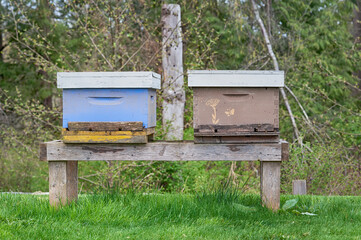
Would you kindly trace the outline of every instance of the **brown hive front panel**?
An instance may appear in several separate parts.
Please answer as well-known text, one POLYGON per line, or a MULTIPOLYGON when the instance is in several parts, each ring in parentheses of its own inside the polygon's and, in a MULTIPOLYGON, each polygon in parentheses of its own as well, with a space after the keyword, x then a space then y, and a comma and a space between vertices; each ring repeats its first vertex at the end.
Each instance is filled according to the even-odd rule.
POLYGON ((194 126, 194 131, 195 141, 199 143, 233 143, 244 142, 248 143, 279 142, 279 86, 282 83, 267 83, 267 77, 274 73, 254 72, 244 72, 236 71, 232 72, 212 71, 200 71, 193 74, 196 76, 191 78, 191 82, 193 90, 194 126), (254 79, 259 80, 256 83, 254 79))
POLYGON ((213 128, 219 132, 226 129, 231 129, 246 132, 271 132, 278 131, 279 127, 279 88, 194 88, 194 128, 200 130, 209 128, 206 126, 213 126, 213 128))

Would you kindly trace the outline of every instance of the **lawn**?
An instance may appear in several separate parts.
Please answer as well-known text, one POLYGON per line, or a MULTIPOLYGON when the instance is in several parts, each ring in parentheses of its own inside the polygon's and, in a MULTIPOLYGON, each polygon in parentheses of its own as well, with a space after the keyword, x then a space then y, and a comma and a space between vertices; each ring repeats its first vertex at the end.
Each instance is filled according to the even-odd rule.
MULTIPOLYGON (((115 194, 81 195, 77 203, 58 209, 54 209, 48 205, 47 196, 0 194, 0 239, 361 239, 361 197, 341 197, 309 196, 295 197, 298 201, 295 206, 275 213, 261 206, 259 195, 239 195, 229 191, 214 191, 214 192, 191 195, 179 194, 143 194, 139 193, 115 194), (311 216, 306 214, 317 214, 311 216)), ((282 196, 281 205, 288 200, 293 200, 295 196, 282 196)))

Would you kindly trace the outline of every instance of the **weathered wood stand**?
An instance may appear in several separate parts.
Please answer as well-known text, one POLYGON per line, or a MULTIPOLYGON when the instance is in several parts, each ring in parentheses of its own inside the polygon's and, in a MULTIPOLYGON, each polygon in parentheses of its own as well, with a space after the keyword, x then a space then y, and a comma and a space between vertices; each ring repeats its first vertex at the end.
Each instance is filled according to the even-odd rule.
POLYGON ((53 141, 40 144, 40 160, 49 162, 49 198, 50 204, 54 206, 66 204, 77 199, 78 195, 78 161, 91 161, 114 160, 123 161, 127 160, 134 161, 261 161, 261 196, 263 204, 273 210, 279 209, 280 203, 280 173, 281 161, 288 159, 288 143, 283 141, 278 143, 258 144, 195 144, 191 141, 171 142, 153 142, 145 144, 65 144, 61 141, 53 141))

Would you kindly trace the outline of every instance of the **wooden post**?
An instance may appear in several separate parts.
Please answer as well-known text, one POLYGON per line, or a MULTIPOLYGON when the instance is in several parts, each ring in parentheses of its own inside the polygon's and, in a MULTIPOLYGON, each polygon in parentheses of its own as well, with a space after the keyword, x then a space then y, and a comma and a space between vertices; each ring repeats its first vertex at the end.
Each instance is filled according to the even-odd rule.
POLYGON ((183 140, 184 113, 185 95, 183 88, 184 81, 183 78, 183 53, 181 31, 181 10, 179 5, 175 4, 164 4, 162 7, 162 16, 161 20, 163 25, 162 32, 162 54, 163 76, 163 87, 162 85, 163 93, 163 127, 166 133, 165 138, 167 140, 183 140))
POLYGON ((281 162, 279 161, 271 162, 267 162, 261 161, 261 171, 260 175, 261 179, 261 197, 263 205, 264 205, 274 211, 278 210, 280 206, 280 172, 281 162))
POLYGON ((261 197, 263 205, 275 211, 280 208, 280 182, 281 166, 281 162, 282 161, 288 161, 289 157, 289 146, 288 142, 281 140, 280 142, 281 146, 281 161, 280 161, 273 161, 275 162, 267 161, 260 161, 261 166, 260 177, 261 197))
POLYGON ((260 144, 195 144, 189 141, 177 142, 154 142, 146 144, 65 144, 61 141, 54 141, 40 144, 40 160, 49 162, 49 196, 51 205, 57 206, 65 204, 77 199, 77 161, 103 161, 106 159, 110 161, 200 161, 261 161, 261 196, 263 204, 267 207, 275 211, 279 209, 280 205, 280 172, 281 162, 288 160, 288 143, 283 141, 278 143, 260 144))
POLYGON ((293 195, 306 195, 307 193, 307 189, 306 180, 293 180, 293 195))
POLYGON ((71 202, 77 200, 78 196, 78 161, 62 161, 56 162, 50 161, 48 162, 49 168, 49 201, 52 206, 66 205, 66 204, 71 202))

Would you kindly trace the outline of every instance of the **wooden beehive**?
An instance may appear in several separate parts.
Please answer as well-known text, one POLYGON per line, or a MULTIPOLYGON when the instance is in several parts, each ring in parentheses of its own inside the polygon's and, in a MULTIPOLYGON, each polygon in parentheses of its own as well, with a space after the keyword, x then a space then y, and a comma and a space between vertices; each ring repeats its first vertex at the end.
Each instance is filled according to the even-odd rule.
POLYGON ((63 138, 65 143, 80 143, 84 142, 91 143, 140 143, 147 142, 148 136, 154 133, 154 128, 156 125, 156 89, 160 89, 160 75, 152 72, 63 72, 57 74, 58 82, 58 88, 63 88, 63 138))
POLYGON ((279 87, 283 87, 284 81, 284 73, 281 71, 226 71, 205 70, 201 71, 188 71, 188 85, 193 88, 193 111, 194 131, 195 141, 199 143, 220 143, 247 142, 251 143, 274 142, 279 142, 279 87))

